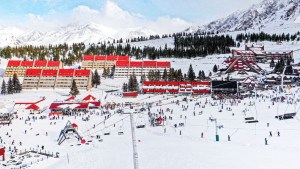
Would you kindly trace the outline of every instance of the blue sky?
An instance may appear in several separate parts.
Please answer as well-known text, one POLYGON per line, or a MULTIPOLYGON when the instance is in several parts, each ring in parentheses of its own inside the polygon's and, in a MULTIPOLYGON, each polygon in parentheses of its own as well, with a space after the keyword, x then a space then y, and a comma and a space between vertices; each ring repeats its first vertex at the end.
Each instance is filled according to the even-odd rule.
POLYGON ((90 10, 94 10, 95 12, 99 12, 99 16, 105 9, 108 1, 113 3, 125 12, 143 17, 143 19, 154 23, 163 17, 165 18, 172 19, 176 18, 191 24, 202 24, 227 15, 237 10, 246 8, 255 3, 261 2, 263 0, 188 0, 0 0, 1 3, 0 8, 0 23, 20 24, 20 21, 23 25, 27 21, 32 21, 34 15, 40 20, 55 20, 55 23, 61 23, 70 21, 70 16, 75 15, 74 12, 79 7, 86 7, 90 10))

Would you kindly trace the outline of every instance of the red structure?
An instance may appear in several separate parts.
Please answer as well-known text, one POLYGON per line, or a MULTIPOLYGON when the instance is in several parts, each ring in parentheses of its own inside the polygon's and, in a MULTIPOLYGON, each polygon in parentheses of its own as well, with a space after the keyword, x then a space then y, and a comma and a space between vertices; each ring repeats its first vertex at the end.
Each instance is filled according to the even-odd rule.
POLYGON ((210 93, 210 83, 209 81, 195 82, 175 82, 157 81, 144 81, 142 89, 143 94, 144 93, 161 93, 159 94, 171 93, 175 94, 180 93, 199 94, 206 94, 210 93))
POLYGON ((136 91, 132 91, 134 92, 125 92, 123 93, 123 97, 137 97, 138 96, 138 92, 136 91))
POLYGON ((38 105, 38 103, 39 103, 45 100, 45 97, 44 97, 39 100, 35 102, 16 102, 14 106, 14 111, 18 113, 19 111, 24 110, 24 111, 27 110, 33 113, 33 112, 37 112, 41 111, 41 109, 38 105))
POLYGON ((5 160, 5 148, 0 148, 0 157, 1 155, 4 162, 5 160))
POLYGON ((257 65, 255 61, 251 60, 248 60, 243 57, 238 57, 225 61, 225 62, 227 65, 227 69, 225 73, 229 73, 235 71, 240 71, 249 72, 247 71, 258 73, 258 74, 261 73, 262 69, 257 65))
POLYGON ((15 73, 19 76, 24 76, 27 69, 31 68, 32 69, 39 69, 48 70, 48 69, 52 70, 56 70, 60 68, 62 68, 62 63, 59 61, 55 61, 39 60, 31 61, 13 60, 9 60, 7 66, 4 76, 8 77, 13 75, 15 73))
POLYGON ((100 56, 90 55, 86 55, 83 57, 83 61, 87 61, 98 60, 113 60, 117 61, 118 59, 118 61, 122 60, 125 61, 123 60, 127 61, 126 60, 128 61, 129 60, 129 56, 100 56))

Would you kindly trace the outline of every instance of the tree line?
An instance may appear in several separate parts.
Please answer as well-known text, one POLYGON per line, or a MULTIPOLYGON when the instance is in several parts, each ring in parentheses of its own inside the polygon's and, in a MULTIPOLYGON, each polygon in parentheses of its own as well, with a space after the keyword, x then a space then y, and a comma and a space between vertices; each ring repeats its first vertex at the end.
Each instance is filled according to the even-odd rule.
POLYGON ((246 43, 249 42, 266 41, 278 42, 281 41, 300 41, 300 32, 298 31, 297 33, 293 34, 287 33, 286 35, 285 33, 279 34, 269 34, 264 32, 256 33, 242 33, 237 35, 236 37, 236 41, 241 42, 245 41, 246 43))
MULTIPOLYGON (((162 58, 189 58, 198 56, 203 57, 208 55, 226 53, 230 52, 229 47, 231 46, 235 46, 234 40, 230 36, 218 35, 196 35, 185 33, 179 33, 171 35, 163 35, 162 38, 170 37, 174 37, 174 47, 170 47, 166 44, 162 47, 154 47, 148 46, 140 47, 129 44, 129 39, 124 44, 122 39, 116 42, 120 43, 100 42, 87 45, 83 43, 74 43, 71 45, 66 44, 38 46, 29 45, 12 47, 8 46, 0 49, 0 57, 8 59, 15 57, 25 60, 46 60, 61 61, 65 65, 74 65, 74 63, 82 61, 84 55, 125 55, 134 57, 137 59, 150 59, 152 60, 162 58)), ((148 38, 138 38, 136 41, 151 39, 157 39, 161 37, 155 35, 148 38)))

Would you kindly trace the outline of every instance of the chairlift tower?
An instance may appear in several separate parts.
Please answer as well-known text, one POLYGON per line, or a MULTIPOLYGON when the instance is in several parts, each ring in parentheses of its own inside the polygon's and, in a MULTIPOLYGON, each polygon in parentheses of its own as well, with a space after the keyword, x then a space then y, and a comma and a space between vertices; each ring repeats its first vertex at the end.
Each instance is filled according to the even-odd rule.
POLYGON ((218 125, 217 123, 217 119, 215 118, 210 117, 209 119, 211 122, 215 122, 216 132, 216 140, 218 143, 219 139, 218 130, 219 129, 223 128, 223 125, 218 125))
POLYGON ((139 169, 138 160, 138 155, 136 141, 135 127, 134 122, 134 113, 132 112, 128 112, 130 113, 122 113, 125 114, 129 114, 130 116, 131 128, 132 138, 133 154, 134 165, 134 169, 139 169))

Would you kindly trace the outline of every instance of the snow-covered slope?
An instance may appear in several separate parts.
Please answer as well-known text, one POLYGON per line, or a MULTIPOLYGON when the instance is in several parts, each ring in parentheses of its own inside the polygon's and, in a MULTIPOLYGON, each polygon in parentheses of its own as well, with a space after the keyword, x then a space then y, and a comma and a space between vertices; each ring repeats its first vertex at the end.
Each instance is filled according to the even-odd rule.
POLYGON ((32 31, 23 30, 19 28, 15 27, 0 27, 0 46, 5 46, 12 45, 10 46, 21 45, 40 45, 57 44, 68 43, 68 44, 84 42, 85 43, 97 43, 101 41, 106 41, 114 39, 118 39, 122 38, 125 39, 129 39, 142 36, 148 37, 151 35, 157 34, 151 30, 144 27, 131 28, 125 29, 116 30, 108 27, 90 22, 85 24, 70 24, 56 29, 48 32, 32 31))
POLYGON ((258 4, 254 5, 248 9, 242 11, 238 11, 232 14, 227 17, 214 21, 206 25, 197 27, 190 27, 185 31, 192 32, 215 31, 223 32, 232 31, 249 31, 253 30, 257 31, 259 30, 275 32, 293 32, 298 31, 300 24, 300 0, 265 0, 258 4))

